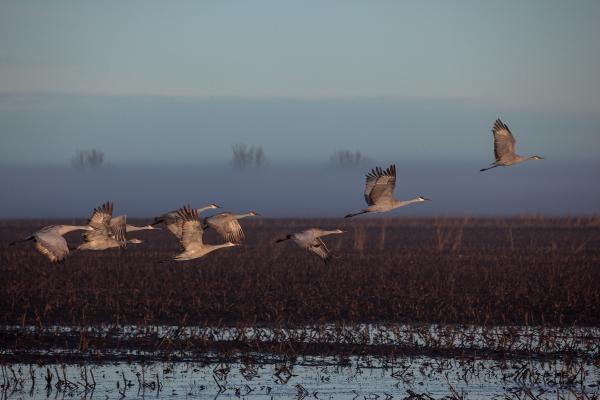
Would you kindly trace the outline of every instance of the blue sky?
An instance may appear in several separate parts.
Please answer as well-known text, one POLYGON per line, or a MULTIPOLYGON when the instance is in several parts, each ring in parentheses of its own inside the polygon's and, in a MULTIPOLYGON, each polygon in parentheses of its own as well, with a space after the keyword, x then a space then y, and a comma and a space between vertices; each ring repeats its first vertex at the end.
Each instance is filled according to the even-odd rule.
POLYGON ((0 8, 0 60, 2 71, 0 91, 54 92, 153 95, 332 98, 384 96, 435 99, 475 99, 522 105, 598 111, 600 99, 600 80, 596 77, 600 66, 600 4, 596 1, 459 1, 410 1, 256 1, 108 1, 104 2, 4 0, 0 8))
POLYGON ((5 0, 0 3, 0 157, 2 164, 66 164, 78 149, 100 148, 112 163, 162 163, 227 162, 233 142, 262 145, 272 161, 322 161, 338 148, 360 149, 374 160, 489 160, 492 151, 489 130, 494 119, 501 115, 517 135, 520 152, 539 153, 560 160, 598 159, 600 104, 600 2, 594 1, 380 1, 376 2, 354 1, 105 1, 101 2, 5 0), (188 143, 177 148, 172 142, 188 143))

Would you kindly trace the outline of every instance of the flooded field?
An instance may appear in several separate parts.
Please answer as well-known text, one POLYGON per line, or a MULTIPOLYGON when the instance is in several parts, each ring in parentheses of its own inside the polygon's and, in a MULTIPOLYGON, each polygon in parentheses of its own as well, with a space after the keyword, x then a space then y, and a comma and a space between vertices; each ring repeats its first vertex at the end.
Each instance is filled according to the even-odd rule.
POLYGON ((600 392, 600 367, 580 360, 567 364, 558 361, 544 362, 525 360, 499 361, 479 359, 445 359, 425 357, 403 358, 382 361, 366 357, 354 357, 341 367, 334 358, 300 358, 293 363, 284 361, 269 363, 240 362, 211 364, 186 362, 132 363, 120 362, 88 365, 66 364, 50 364, 42 366, 27 364, 10 364, 2 366, 3 398, 142 398, 166 397, 175 399, 194 398, 233 398, 266 399, 276 398, 355 399, 380 399, 407 398, 411 399, 450 398, 462 399, 511 398, 555 399, 559 398, 597 398, 600 392))
POLYGON ((369 355, 380 357, 406 356, 483 357, 500 359, 521 358, 544 360, 578 358, 600 359, 600 328, 588 327, 537 327, 413 324, 328 324, 290 328, 252 327, 155 326, 112 325, 76 327, 54 326, 45 327, 25 326, 0 326, 1 357, 6 360, 82 362, 89 361, 159 361, 167 359, 174 361, 214 361, 214 354, 219 354, 222 359, 231 359, 230 354, 269 354, 290 359, 305 355, 336 356, 343 365, 350 356, 369 355))
POLYGON ((569 328, 412 325, 394 326, 364 324, 342 326, 330 325, 288 329, 154 326, 150 327, 123 326, 71 327, 52 326, 48 328, 8 326, 2 327, 2 386, 4 398, 142 398, 146 397, 191 398, 243 398, 388 399, 397 398, 420 399, 442 398, 461 399, 508 398, 561 399, 598 398, 600 394, 600 330, 596 328, 573 327, 569 328))
MULTIPOLYGON (((75 252, 61 265, 51 265, 30 246, 7 246, 9 242, 53 221, 0 221, 0 373, 3 398, 196 398, 433 399, 599 399, 600 391, 600 221, 596 218, 548 218, 525 217, 508 219, 381 219, 348 221, 330 220, 256 220, 243 224, 248 238, 243 246, 188 263, 156 263, 177 252, 177 242, 165 232, 140 232, 144 243, 122 250, 99 252, 75 252), (327 242, 335 255, 330 265, 300 249, 272 244, 276 237, 311 226, 342 227, 347 233, 327 242)), ((73 234, 66 238, 75 245, 82 239, 73 234)), ((207 240, 219 240, 209 230, 207 240)))

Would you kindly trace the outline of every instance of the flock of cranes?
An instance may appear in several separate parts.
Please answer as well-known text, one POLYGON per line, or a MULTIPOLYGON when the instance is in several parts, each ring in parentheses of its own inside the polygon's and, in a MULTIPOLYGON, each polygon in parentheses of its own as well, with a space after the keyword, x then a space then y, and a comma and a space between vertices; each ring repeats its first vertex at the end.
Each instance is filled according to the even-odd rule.
MULTIPOLYGON (((94 210, 86 226, 58 225, 46 226, 25 239, 11 243, 13 245, 19 242, 34 241, 36 249, 52 262, 62 262, 68 255, 70 249, 63 235, 76 230, 83 230, 84 243, 78 246, 75 250, 104 250, 112 248, 123 248, 130 244, 143 243, 138 239, 128 239, 127 234, 134 231, 159 229, 156 225, 162 225, 178 239, 181 250, 172 260, 183 261, 196 259, 216 250, 239 245, 246 238, 238 220, 260 215, 253 211, 243 214, 223 212, 201 220, 200 214, 206 210, 222 208, 214 203, 195 210, 188 205, 157 217, 152 224, 139 227, 129 225, 125 215, 113 217, 113 203, 107 202, 94 210), (206 229, 213 229, 226 241, 221 244, 209 244, 203 242, 203 234, 206 229)), ((367 174, 364 195, 367 206, 356 213, 346 214, 345 219, 362 214, 386 212, 411 204, 430 200, 422 196, 403 201, 392 198, 396 183, 396 166, 392 165, 385 169, 377 167, 367 174)), ((542 160, 540 156, 525 157, 516 154, 516 141, 508 127, 498 118, 493 127, 495 161, 482 171, 501 166, 509 166, 528 160, 542 160)), ((313 228, 288 235, 284 238, 278 239, 276 243, 291 240, 300 247, 317 255, 326 262, 330 260, 331 254, 321 237, 343 233, 341 229, 329 230, 313 228)))

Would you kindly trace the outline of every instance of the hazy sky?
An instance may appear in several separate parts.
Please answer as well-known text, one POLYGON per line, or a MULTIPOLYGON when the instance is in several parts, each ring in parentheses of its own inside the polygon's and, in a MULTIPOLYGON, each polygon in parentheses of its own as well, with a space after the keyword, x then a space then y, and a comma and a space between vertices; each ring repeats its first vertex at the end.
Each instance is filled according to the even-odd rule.
MULTIPOLYGON (((266 217, 339 217, 366 207, 363 196, 365 167, 348 168, 299 166, 284 166, 255 170, 239 170, 227 167, 203 166, 164 166, 108 167, 98 170, 80 171, 65 167, 0 168, 0 187, 8 189, 0 192, 0 218, 46 218, 67 217, 81 219, 88 217, 93 208, 109 200, 115 202, 115 215, 149 218, 189 203, 197 207, 216 202, 227 210, 243 212, 254 210, 266 217)), ((411 199, 421 194, 433 200, 409 206, 380 216, 395 217, 462 215, 521 215, 525 214, 570 215, 598 214, 600 210, 600 186, 597 179, 599 164, 575 165, 539 162, 507 168, 497 168, 481 174, 479 163, 413 163, 397 165, 398 176, 395 195, 400 199, 411 199)))
POLYGON ((405 198, 421 194, 435 198, 435 203, 405 211, 407 215, 457 213, 595 213, 600 203, 597 168, 600 163, 600 2, 595 0, 463 1, 149 1, 55 1, 1 0, 0 5, 0 188, 1 217, 82 216, 99 203, 112 198, 128 214, 145 216, 189 203, 220 202, 235 209, 256 208, 268 215, 334 215, 362 207, 363 174, 374 165, 400 164, 398 197, 405 198), (477 170, 493 160, 491 126, 501 116, 517 136, 519 153, 544 155, 547 160, 481 174, 477 170), (234 142, 262 146, 271 162, 270 168, 245 175, 226 167, 234 142), (86 173, 69 169, 69 161, 78 150, 94 148, 106 152, 106 169, 86 173), (360 150, 372 160, 368 165, 346 171, 324 166, 337 149, 360 150))
POLYGON ((360 149, 374 160, 490 160, 491 148, 490 128, 494 119, 500 115, 518 136, 520 151, 565 160, 596 160, 600 137, 600 2, 596 1, 367 1, 105 1, 101 2, 2 0, 0 10, 0 164, 66 164, 78 149, 99 148, 111 163, 164 163, 227 162, 233 142, 262 145, 272 161, 321 161, 338 148, 360 149))
POLYGON ((0 17, 0 60, 2 71, 0 90, 9 91, 212 96, 342 98, 361 96, 392 96, 443 99, 476 99, 597 111, 600 99, 600 23, 600 3, 596 1, 447 1, 261 1, 105 1, 101 2, 2 0, 0 17))

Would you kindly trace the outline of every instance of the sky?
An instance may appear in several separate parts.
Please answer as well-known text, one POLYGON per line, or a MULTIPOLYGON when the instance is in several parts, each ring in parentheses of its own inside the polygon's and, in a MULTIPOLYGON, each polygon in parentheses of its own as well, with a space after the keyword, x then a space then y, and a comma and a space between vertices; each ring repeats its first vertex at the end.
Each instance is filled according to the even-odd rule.
MULTIPOLYGON (((36 178, 47 168, 71 180, 70 161, 79 150, 96 149, 105 152, 107 169, 114 171, 145 166, 153 170, 203 165, 221 177, 230 161, 232 144, 245 143, 263 147, 272 169, 301 165, 307 167, 306 180, 339 149, 358 150, 370 158, 370 166, 395 162, 417 170, 431 166, 456 172, 467 166, 476 170, 492 161, 491 125, 500 116, 516 135, 520 154, 546 156, 547 173, 577 186, 582 195, 597 201, 594 167, 600 163, 598 152, 600 145, 600 2, 583 0, 480 1, 263 1, 165 1, 138 0, 91 2, 74 1, 1 0, 0 9, 0 185, 20 185, 9 176, 36 178)), ((475 205, 456 208, 456 212, 493 212, 475 205)), ((549 182, 539 190, 551 196, 560 182, 549 182)), ((0 205, 17 204, 15 196, 0 195, 0 205)), ((556 212, 554 204, 529 211, 556 212)), ((583 205, 568 212, 599 211, 583 205)), ((24 215, 21 208, 8 209, 6 215, 24 215)), ((23 187, 22 195, 35 195, 23 187)), ((59 207, 47 211, 60 215, 59 207)))
POLYGON ((522 132, 524 146, 564 160, 597 158, 591 148, 599 146, 600 72, 600 2, 594 1, 421 1, 254 1, 108 1, 104 2, 3 0, 0 5, 0 134, 2 138, 1 164, 65 164, 78 149, 99 148, 115 163, 171 163, 222 162, 230 157, 232 144, 242 142, 263 146, 273 160, 315 162, 339 148, 360 149, 374 159, 382 158, 462 160, 466 156, 489 158, 489 130, 495 118, 502 117, 517 134, 522 132), (200 157, 190 151, 179 154, 159 150, 173 147, 172 141, 183 141, 209 150, 200 157))
POLYGON ((61 92, 87 94, 131 95, 326 98, 376 97, 380 96, 433 99, 470 99, 531 106, 598 111, 600 88, 597 72, 600 68, 600 26, 600 4, 595 0, 567 2, 555 0, 485 2, 477 1, 378 1, 374 2, 354 1, 181 1, 173 2, 138 0, 105 2, 2 0, 0 19, 0 61, 2 68, 0 90, 8 92, 61 92))

